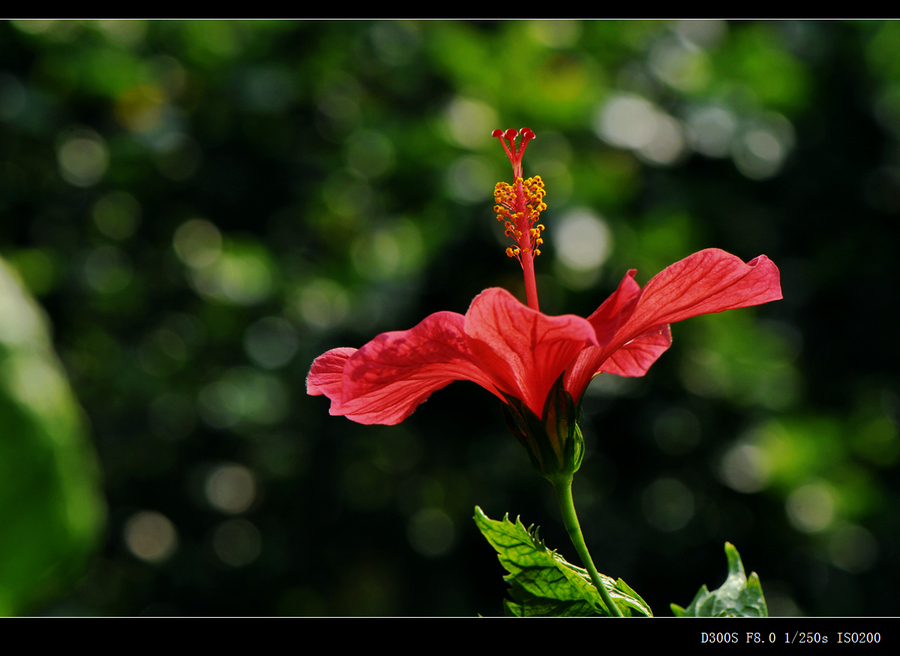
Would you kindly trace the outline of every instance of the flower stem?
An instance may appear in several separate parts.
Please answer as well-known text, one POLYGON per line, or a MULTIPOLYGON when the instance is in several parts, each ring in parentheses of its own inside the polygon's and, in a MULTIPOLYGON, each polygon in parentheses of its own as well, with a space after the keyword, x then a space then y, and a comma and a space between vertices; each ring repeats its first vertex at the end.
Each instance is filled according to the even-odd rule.
POLYGON ((564 524, 571 540, 578 554, 590 575, 591 579, 601 596, 611 615, 618 617, 623 617, 622 612, 610 597, 593 562, 584 540, 575 509, 572 490, 573 475, 552 481, 557 495, 564 524))

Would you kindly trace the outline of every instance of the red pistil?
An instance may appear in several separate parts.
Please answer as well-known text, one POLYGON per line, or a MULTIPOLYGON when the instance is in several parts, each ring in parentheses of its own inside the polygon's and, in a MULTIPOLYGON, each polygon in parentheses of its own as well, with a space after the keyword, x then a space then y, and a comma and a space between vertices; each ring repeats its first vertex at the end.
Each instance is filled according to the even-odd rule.
POLYGON ((505 131, 498 129, 494 130, 491 136, 499 138, 513 166, 514 174, 515 178, 523 177, 522 170, 522 159, 526 148, 529 141, 536 138, 534 132, 529 128, 525 127, 518 131, 514 129, 509 129, 505 131), (515 140, 521 134, 522 140, 516 149, 515 140))

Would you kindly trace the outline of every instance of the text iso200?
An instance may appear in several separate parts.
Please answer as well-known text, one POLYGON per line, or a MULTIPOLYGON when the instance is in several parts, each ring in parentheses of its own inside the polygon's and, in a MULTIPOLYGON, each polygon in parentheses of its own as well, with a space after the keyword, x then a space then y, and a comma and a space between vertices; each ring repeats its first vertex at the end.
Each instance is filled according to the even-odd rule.
POLYGON ((870 643, 875 644, 880 643, 881 637, 879 632, 842 632, 837 634, 838 644, 862 643, 863 644, 870 643))

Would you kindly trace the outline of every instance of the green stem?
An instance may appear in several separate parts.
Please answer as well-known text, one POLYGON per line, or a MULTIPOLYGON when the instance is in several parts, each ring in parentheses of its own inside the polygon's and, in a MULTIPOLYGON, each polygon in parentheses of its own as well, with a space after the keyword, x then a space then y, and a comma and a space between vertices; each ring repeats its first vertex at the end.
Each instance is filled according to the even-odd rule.
POLYGON ((605 604, 613 616, 623 617, 622 612, 610 597, 593 562, 584 540, 575 509, 572 493, 572 483, 573 479, 571 475, 556 481, 551 481, 556 491, 564 524, 571 540, 578 554, 590 575, 592 581, 599 592, 605 604))

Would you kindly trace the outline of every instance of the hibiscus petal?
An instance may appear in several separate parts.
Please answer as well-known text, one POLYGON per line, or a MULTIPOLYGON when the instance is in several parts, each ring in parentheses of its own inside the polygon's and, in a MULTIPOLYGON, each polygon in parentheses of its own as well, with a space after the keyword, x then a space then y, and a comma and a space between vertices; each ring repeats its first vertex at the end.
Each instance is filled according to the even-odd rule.
POLYGON ((642 376, 672 342, 668 325, 694 316, 761 304, 782 298, 779 270, 764 254, 745 264, 737 257, 717 249, 707 249, 694 254, 668 267, 652 279, 641 292, 633 279, 634 271, 629 271, 617 290, 590 318, 605 348, 585 348, 566 371, 565 387, 576 399, 580 398, 593 376, 601 372, 630 376, 642 376), (613 338, 607 339, 610 327, 615 326, 617 310, 623 318, 613 338))
POLYGON ((604 347, 612 340, 618 330, 630 317, 634 310, 641 295, 641 290, 639 286, 634 280, 637 270, 633 269, 628 271, 616 291, 593 313, 587 319, 594 327, 599 347, 604 347))
POLYGON ((307 394, 312 395, 324 395, 332 401, 330 415, 341 415, 340 406, 343 371, 345 364, 350 357, 358 350, 354 348, 335 348, 320 356, 313 362, 307 378, 307 394))
POLYGON ((667 324, 649 333, 638 337, 613 352, 600 368, 601 372, 614 374, 622 376, 637 377, 644 376, 651 365, 670 347, 672 342, 670 328, 667 324))
POLYGON ((548 392, 573 358, 588 344, 597 345, 596 332, 586 319, 572 315, 552 317, 528 308, 504 289, 493 288, 484 291, 475 298, 465 317, 465 331, 471 352, 478 358, 484 371, 496 382, 499 389, 523 401, 537 416, 541 416, 548 392))
POLYGON ((601 304, 599 308, 587 318, 595 330, 599 347, 588 346, 582 351, 566 370, 565 387, 577 402, 592 378, 600 371, 600 367, 610 354, 603 350, 614 338, 618 329, 626 323, 636 307, 641 294, 641 289, 634 279, 636 268, 628 271, 615 292, 601 304))
POLYGON ((635 377, 644 376, 649 368, 671 345, 671 337, 670 326, 666 324, 634 339, 619 348, 604 348, 588 347, 581 351, 566 371, 565 386, 574 399, 579 400, 594 376, 600 373, 609 373, 622 376, 635 377))
POLYGON ((648 282, 632 315, 616 336, 615 342, 625 343, 657 326, 674 323, 691 317, 761 304, 782 298, 779 270, 764 254, 745 264, 737 257, 718 249, 708 249, 698 252, 668 267, 648 282))
POLYGON ((358 423, 391 425, 399 423, 406 418, 435 391, 456 380, 470 380, 484 387, 502 399, 489 376, 484 373, 468 349, 466 337, 463 331, 464 316, 451 312, 438 312, 428 317, 411 330, 382 333, 347 359, 341 381, 341 398, 337 408, 332 404, 331 414, 341 414, 358 423))

